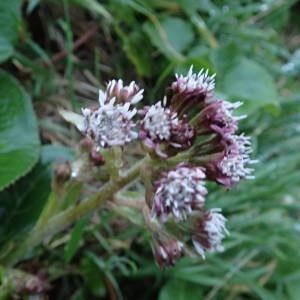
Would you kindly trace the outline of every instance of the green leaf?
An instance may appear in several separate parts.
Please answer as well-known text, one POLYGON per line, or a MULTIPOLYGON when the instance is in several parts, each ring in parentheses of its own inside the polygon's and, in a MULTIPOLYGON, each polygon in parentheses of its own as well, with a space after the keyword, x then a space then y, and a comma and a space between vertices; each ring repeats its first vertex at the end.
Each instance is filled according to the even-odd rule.
POLYGON ((286 283, 286 286, 288 297, 289 300, 298 300, 299 298, 300 288, 299 281, 291 281, 293 282, 286 283))
MULTIPOLYGON (((218 78, 224 78, 225 75, 232 67, 238 65, 242 57, 240 48, 234 43, 230 44, 224 45, 212 50, 210 53, 211 61, 213 62, 218 78)), ((217 85, 219 80, 217 78, 217 85)))
POLYGON ((13 52, 13 48, 12 44, 7 41, 7 39, 2 36, 0 36, 0 62, 4 61, 9 58, 12 54, 13 52))
POLYGON ((32 168, 38 159, 40 148, 40 144, 36 119, 29 96, 20 85, 20 83, 7 73, 0 71, 0 131, 1 135, 0 146, 0 161, 1 169, 5 171, 0 173, 0 190, 11 184, 32 169, 32 168))
POLYGON ((66 263, 69 263, 75 254, 80 244, 81 239, 85 228, 85 226, 89 218, 87 217, 83 217, 77 222, 72 232, 71 237, 67 244, 65 249, 64 258, 66 263))
POLYGON ((95 296, 99 296, 97 297, 102 298, 104 297, 106 293, 105 280, 105 274, 90 258, 84 257, 81 260, 80 265, 80 269, 83 274, 83 277, 85 281, 85 287, 95 296))
POLYGON ((51 185, 52 163, 55 161, 60 160, 64 161, 72 159, 73 155, 69 148, 58 146, 43 146, 42 149, 40 162, 34 167, 32 171, 14 184, 0 193, 0 216, 1 220, 0 225, 0 249, 8 249, 13 248, 17 240, 27 233, 30 228, 37 220, 51 191, 51 185))
POLYGON ((150 47, 145 47, 149 42, 143 31, 139 30, 136 30, 130 33, 129 35, 124 32, 121 27, 116 25, 116 30, 122 40, 123 44, 123 48, 128 57, 134 65, 138 73, 143 76, 149 76, 151 69, 151 62, 149 58, 152 48, 150 47))
POLYGON ((185 10, 194 11, 200 10, 201 11, 208 13, 215 12, 217 9, 217 7, 212 1, 208 0, 194 1, 196 0, 177 0, 177 1, 185 10))
POLYGON ((198 284, 195 284, 191 283, 181 280, 171 280, 163 287, 159 295, 159 300, 174 300, 172 299, 181 300, 187 300, 185 299, 193 300, 197 300, 202 299, 202 294, 198 284))
POLYGON ((184 50, 186 50, 193 40, 194 38, 194 33, 190 24, 186 22, 181 19, 174 17, 167 17, 161 24, 158 22, 151 23, 149 22, 144 25, 144 30, 148 35, 154 45, 166 56, 171 59, 182 60, 183 58, 182 54, 184 50))
POLYGON ((221 83, 221 90, 233 100, 240 100, 244 102, 244 104, 240 110, 243 112, 250 113, 262 107, 266 107, 276 112, 278 105, 278 97, 275 82, 271 76, 264 68, 254 61, 243 57, 239 62, 229 69, 224 79, 221 83))
POLYGON ((99 269, 99 270, 103 271, 103 272, 114 288, 117 295, 117 298, 121 300, 123 299, 121 291, 117 281, 113 273, 108 268, 107 261, 105 260, 106 261, 103 260, 93 252, 89 251, 85 251, 86 257, 88 257, 99 269))
POLYGON ((59 112, 62 117, 68 122, 69 122, 74 125, 80 130, 82 130, 84 119, 83 115, 78 114, 71 111, 67 111, 67 110, 60 109, 59 112))
POLYGON ((194 38, 194 34, 191 27, 188 23, 181 19, 173 17, 168 17, 162 24, 162 25, 167 34, 168 38, 176 51, 180 52, 180 53, 186 49, 193 40, 194 38))
POLYGON ((18 35, 18 30, 20 26, 21 18, 21 2, 23 1, 17 0, 11 0, 9 1, 0 1, 0 62, 2 62, 9 58, 13 52, 13 45, 17 39, 18 35))

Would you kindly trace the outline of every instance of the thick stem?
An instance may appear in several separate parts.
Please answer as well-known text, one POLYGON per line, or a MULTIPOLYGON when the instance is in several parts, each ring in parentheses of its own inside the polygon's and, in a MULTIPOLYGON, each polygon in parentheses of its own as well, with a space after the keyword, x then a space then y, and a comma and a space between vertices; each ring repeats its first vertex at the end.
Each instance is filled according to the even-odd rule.
POLYGON ((141 166, 149 161, 149 157, 147 157, 137 163, 130 169, 117 181, 107 183, 94 195, 87 200, 74 207, 68 209, 53 217, 46 223, 41 226, 35 227, 24 241, 17 248, 17 249, 6 256, 1 263, 7 266, 11 266, 17 263, 29 249, 34 247, 41 243, 45 237, 53 235, 63 230, 81 217, 97 209, 103 201, 110 198, 118 191, 138 178, 141 166))
POLYGON ((101 154, 104 158, 107 168, 112 180, 117 181, 120 175, 120 169, 121 169, 123 165, 122 156, 122 152, 120 147, 113 147, 109 149, 108 150, 104 149, 101 151, 100 152, 101 154))
POLYGON ((133 208, 141 211, 145 203, 145 197, 135 198, 131 198, 121 195, 117 195, 119 194, 115 195, 112 202, 118 206, 125 206, 133 208))

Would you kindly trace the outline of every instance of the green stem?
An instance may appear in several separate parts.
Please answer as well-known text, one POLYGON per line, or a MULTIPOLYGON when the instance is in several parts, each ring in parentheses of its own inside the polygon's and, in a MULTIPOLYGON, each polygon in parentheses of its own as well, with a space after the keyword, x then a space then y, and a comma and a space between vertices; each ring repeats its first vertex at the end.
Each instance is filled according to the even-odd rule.
POLYGON ((103 201, 110 198, 118 191, 138 178, 142 166, 151 159, 147 157, 137 163, 130 169, 120 177, 118 181, 110 182, 106 184, 95 194, 85 201, 76 206, 64 211, 53 217, 46 223, 42 226, 34 227, 33 229, 26 239, 21 243, 17 249, 9 254, 3 259, 2 264, 7 266, 11 266, 17 263, 26 253, 30 249, 41 243, 45 237, 53 235, 63 230, 81 217, 97 209, 103 201))
POLYGON ((118 147, 114 147, 112 148, 107 150, 107 149, 100 150, 100 152, 104 159, 107 167, 108 172, 112 180, 118 180, 120 173, 119 175, 120 168, 122 164, 120 154, 121 156, 120 148, 118 147))
POLYGON ((50 195, 42 212, 37 222, 36 227, 42 227, 49 219, 55 212, 57 208, 58 204, 57 194, 56 194, 52 191, 50 194, 50 195))
POLYGON ((212 153, 204 154, 199 154, 195 157, 193 154, 193 152, 189 150, 189 151, 182 153, 170 158, 165 161, 165 165, 169 166, 170 167, 174 167, 180 163, 185 162, 189 163, 190 162, 194 163, 198 165, 203 165, 210 162, 220 159, 223 155, 223 152, 212 153))

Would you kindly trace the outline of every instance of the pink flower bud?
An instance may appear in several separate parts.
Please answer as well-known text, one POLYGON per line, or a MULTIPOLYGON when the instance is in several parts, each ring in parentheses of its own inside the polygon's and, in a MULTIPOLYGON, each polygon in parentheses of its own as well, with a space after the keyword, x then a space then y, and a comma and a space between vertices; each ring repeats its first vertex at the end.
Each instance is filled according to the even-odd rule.
POLYGON ((211 97, 215 86, 215 80, 214 82, 215 75, 208 75, 208 70, 201 69, 199 73, 193 73, 193 67, 192 65, 189 71, 186 76, 176 74, 176 80, 172 83, 170 88, 171 98, 171 107, 181 115, 182 115, 195 106, 199 107, 207 98, 211 97))
POLYGON ((133 81, 127 86, 123 86, 123 80, 119 79, 120 80, 112 80, 108 82, 107 87, 105 94, 105 95, 108 101, 109 100, 113 98, 117 98, 117 103, 126 103, 128 102, 132 104, 136 104, 137 103, 143 99, 143 94, 144 90, 139 88, 137 84, 133 81))
POLYGON ((155 234, 153 237, 153 246, 152 248, 154 257, 159 266, 163 268, 171 266, 173 266, 177 260, 178 260, 182 257, 183 253, 183 244, 179 241, 171 237, 169 237, 163 234, 155 234))

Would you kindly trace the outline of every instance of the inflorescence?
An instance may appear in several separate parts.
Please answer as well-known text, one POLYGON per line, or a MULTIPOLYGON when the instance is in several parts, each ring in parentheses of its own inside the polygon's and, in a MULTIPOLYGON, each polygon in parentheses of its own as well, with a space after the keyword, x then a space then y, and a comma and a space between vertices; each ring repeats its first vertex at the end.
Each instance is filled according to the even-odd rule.
POLYGON ((247 116, 236 116, 235 111, 243 104, 239 102, 233 103, 219 99, 213 99, 213 93, 215 85, 215 75, 209 75, 207 71, 202 70, 198 73, 193 73, 192 66, 186 76, 176 74, 175 80, 166 90, 166 97, 152 105, 148 105, 138 109, 136 105, 143 99, 143 90, 133 81, 126 87, 121 80, 113 80, 108 83, 106 89, 99 92, 99 105, 82 109, 83 120, 77 126, 83 134, 87 136, 94 145, 93 151, 119 146, 124 151, 125 145, 133 141, 140 142, 144 151, 155 161, 147 181, 146 196, 149 215, 149 220, 146 224, 153 237, 153 253, 158 264, 163 267, 172 265, 183 255, 188 244, 193 245, 197 253, 204 258, 206 252, 223 251, 222 240, 228 233, 225 225, 226 219, 218 208, 205 210, 205 197, 208 192, 205 181, 213 181, 228 188, 234 187, 240 180, 253 178, 251 165, 257 162, 250 157, 252 150, 250 138, 242 134, 237 134, 239 121, 247 116), (177 230, 168 230, 173 227, 178 226, 177 230), (149 190, 149 181, 152 185, 149 190))

